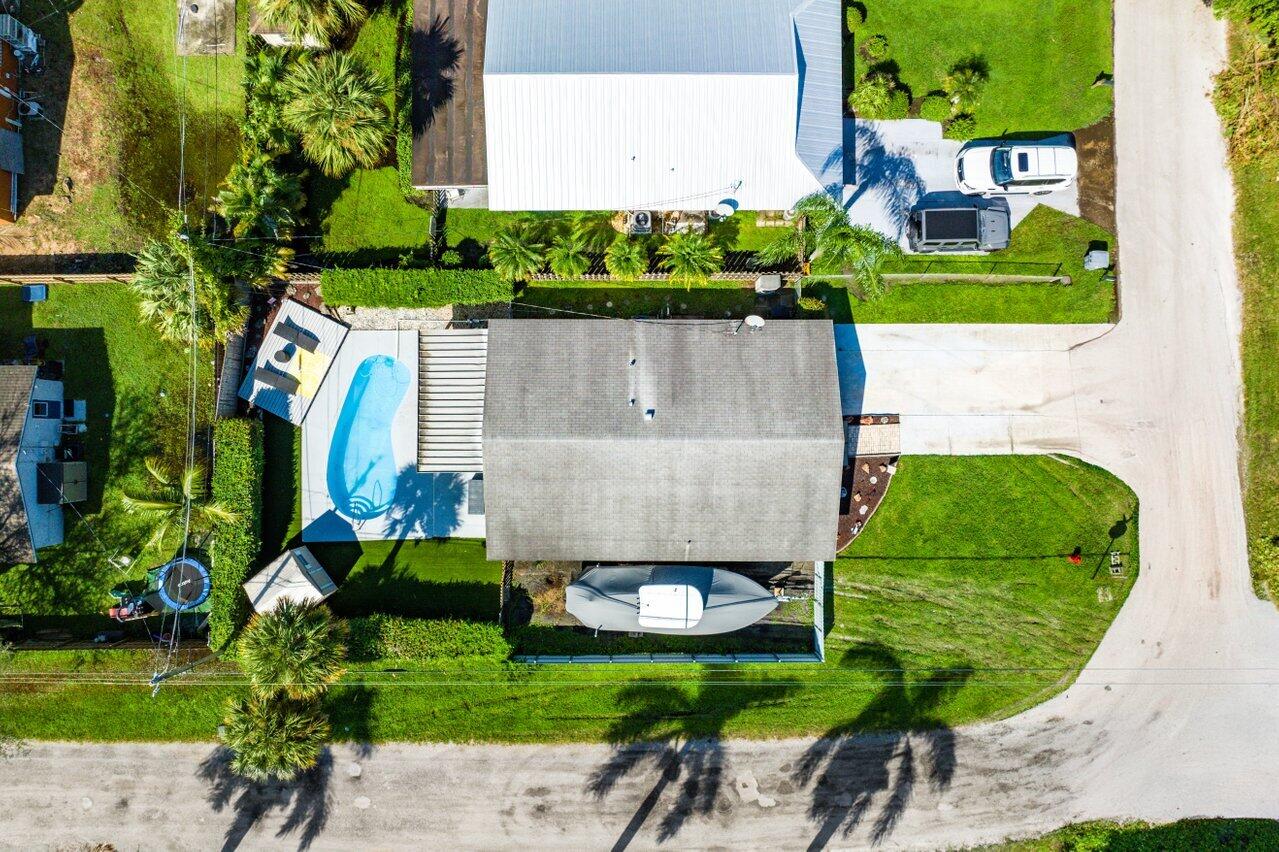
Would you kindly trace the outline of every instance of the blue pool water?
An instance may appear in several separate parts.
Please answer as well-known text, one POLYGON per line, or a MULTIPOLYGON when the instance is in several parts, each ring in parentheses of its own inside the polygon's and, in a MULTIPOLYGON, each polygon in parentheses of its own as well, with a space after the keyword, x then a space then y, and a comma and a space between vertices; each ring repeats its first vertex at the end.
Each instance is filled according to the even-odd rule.
POLYGON ((398 471, 393 452, 391 428, 395 415, 410 385, 410 375, 406 366, 391 356, 375 355, 365 359, 357 368, 335 426, 329 453, 326 478, 331 498, 339 512, 354 520, 365 521, 382 515, 390 509, 395 499, 398 471))

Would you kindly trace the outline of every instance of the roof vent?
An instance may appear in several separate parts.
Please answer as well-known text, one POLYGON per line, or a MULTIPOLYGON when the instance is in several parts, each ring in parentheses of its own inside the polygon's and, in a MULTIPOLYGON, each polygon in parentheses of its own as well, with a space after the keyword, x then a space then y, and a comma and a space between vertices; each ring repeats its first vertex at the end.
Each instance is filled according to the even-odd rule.
POLYGON ((655 409, 651 408, 647 408, 644 413, 644 419, 647 421, 652 421, 655 416, 655 409))

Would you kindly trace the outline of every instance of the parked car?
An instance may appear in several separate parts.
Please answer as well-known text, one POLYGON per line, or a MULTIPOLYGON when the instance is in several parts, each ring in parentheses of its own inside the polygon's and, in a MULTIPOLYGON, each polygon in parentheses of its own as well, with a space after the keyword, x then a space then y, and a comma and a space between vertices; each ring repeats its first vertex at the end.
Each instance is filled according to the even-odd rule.
POLYGON ((911 251, 919 253, 995 251, 1006 248, 1009 244, 1010 226, 1010 211, 1006 201, 996 199, 985 203, 953 203, 936 206, 917 206, 911 209, 907 225, 907 239, 911 251))
POLYGON ((959 188, 964 194, 985 196, 1022 194, 1043 195, 1068 187, 1075 181, 1078 171, 1078 157, 1072 140, 1067 134, 1046 140, 1033 141, 995 142, 988 140, 975 140, 966 144, 958 153, 955 164, 956 180, 959 188))

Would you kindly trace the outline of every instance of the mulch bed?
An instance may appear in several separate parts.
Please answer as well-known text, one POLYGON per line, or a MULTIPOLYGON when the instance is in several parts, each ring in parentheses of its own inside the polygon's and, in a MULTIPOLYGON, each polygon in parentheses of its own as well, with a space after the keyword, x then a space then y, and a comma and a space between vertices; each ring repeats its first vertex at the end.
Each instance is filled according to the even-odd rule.
POLYGON ((899 462, 899 456, 857 456, 843 471, 837 538, 837 552, 842 551, 861 533, 883 499, 899 462))

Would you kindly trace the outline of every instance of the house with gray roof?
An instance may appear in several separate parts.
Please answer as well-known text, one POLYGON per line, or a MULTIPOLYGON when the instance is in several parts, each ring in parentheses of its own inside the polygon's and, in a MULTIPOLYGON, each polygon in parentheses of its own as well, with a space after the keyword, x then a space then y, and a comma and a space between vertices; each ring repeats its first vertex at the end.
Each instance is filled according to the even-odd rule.
POLYGON ((42 377, 39 368, 33 365, 0 365, 0 564, 35 562, 37 549, 61 543, 64 535, 62 504, 85 499, 87 488, 86 464, 82 461, 63 461, 60 448, 65 407, 62 382, 42 377))
POLYGON ((837 518, 845 445, 832 325, 828 320, 775 321, 753 331, 739 321, 538 320, 493 320, 489 323, 483 428, 483 477, 488 556, 495 560, 560 560, 704 563, 708 562, 829 561, 835 557, 837 518))

